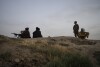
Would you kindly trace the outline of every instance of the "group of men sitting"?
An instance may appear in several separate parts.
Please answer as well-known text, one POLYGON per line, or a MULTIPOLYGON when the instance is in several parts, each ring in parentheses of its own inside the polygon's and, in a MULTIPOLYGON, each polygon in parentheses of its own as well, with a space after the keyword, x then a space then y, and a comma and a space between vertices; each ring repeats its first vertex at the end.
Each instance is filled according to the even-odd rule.
MULTIPOLYGON (((26 27, 24 31, 20 31, 22 32, 20 34, 12 33, 13 34, 18 38, 31 38, 28 26, 27 29, 26 27)), ((41 28, 36 27, 36 29, 33 33, 33 38, 43 37, 42 36, 40 29, 41 28)))

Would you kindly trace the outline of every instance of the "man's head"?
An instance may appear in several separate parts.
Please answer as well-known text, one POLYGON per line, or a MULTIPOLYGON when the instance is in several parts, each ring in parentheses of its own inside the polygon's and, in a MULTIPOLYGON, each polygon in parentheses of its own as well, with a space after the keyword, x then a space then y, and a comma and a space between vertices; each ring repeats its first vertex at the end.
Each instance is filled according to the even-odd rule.
POLYGON ((85 32, 85 29, 83 28, 81 28, 81 32, 85 32))
POLYGON ((40 30, 40 28, 36 27, 36 30, 40 30))
POLYGON ((25 30, 29 30, 28 26, 27 28, 26 26, 25 30))
POLYGON ((74 24, 77 24, 77 21, 74 21, 74 24))

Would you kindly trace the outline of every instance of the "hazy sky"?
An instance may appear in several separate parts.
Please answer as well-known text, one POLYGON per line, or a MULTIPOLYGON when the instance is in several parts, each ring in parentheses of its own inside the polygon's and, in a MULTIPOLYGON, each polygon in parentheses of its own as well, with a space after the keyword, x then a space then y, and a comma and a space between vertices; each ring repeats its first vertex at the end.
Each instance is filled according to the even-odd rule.
POLYGON ((81 28, 85 28, 86 31, 90 32, 90 39, 100 39, 100 6, 100 0, 0 0, 0 34, 1 34, 12 37, 14 35, 10 34, 14 32, 16 33, 20 33, 21 30, 24 30, 25 27, 29 27, 30 29, 30 33, 32 37, 32 32, 36 30, 35 29, 36 27, 40 27, 42 34, 44 37, 51 36, 74 36, 73 33, 73 27, 75 19, 77 21, 80 27, 81 28))

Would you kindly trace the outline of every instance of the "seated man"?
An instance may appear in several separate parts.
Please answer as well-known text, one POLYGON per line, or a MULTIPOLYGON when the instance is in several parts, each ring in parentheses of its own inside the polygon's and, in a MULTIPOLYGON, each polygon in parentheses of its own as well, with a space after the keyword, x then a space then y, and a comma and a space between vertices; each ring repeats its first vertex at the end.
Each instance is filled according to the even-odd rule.
POLYGON ((14 33, 10 33, 13 34, 18 38, 31 38, 30 35, 29 28, 27 28, 29 27, 25 28, 25 30, 20 32, 20 34, 14 33))
POLYGON ((78 37, 82 39, 85 39, 87 37, 88 39, 89 33, 90 32, 85 32, 85 31, 82 27, 81 30, 78 34, 78 37))
POLYGON ((21 31, 21 38, 31 38, 30 35, 29 28, 27 26, 27 29, 26 27, 24 31, 21 31))
POLYGON ((42 37, 42 35, 40 29, 41 28, 36 27, 36 29, 33 33, 33 38, 38 38, 42 37))

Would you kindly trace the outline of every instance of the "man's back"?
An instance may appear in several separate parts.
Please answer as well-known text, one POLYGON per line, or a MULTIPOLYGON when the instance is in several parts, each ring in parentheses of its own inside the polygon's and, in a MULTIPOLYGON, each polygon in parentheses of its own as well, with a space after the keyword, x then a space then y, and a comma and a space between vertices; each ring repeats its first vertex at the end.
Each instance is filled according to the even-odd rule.
POLYGON ((30 38, 30 32, 26 30, 25 30, 22 35, 23 35, 23 38, 30 38))
POLYGON ((79 30, 79 25, 77 24, 76 23, 73 27, 74 32, 75 30, 79 30))
POLYGON ((33 38, 35 38, 42 37, 41 32, 42 31, 34 31, 33 34, 33 38))
POLYGON ((21 33, 21 38, 31 38, 30 35, 29 28, 24 28, 26 29, 22 32, 21 33))
POLYGON ((85 39, 87 37, 88 39, 89 33, 90 32, 85 32, 85 29, 81 28, 81 30, 78 34, 78 37, 82 39, 85 39))

